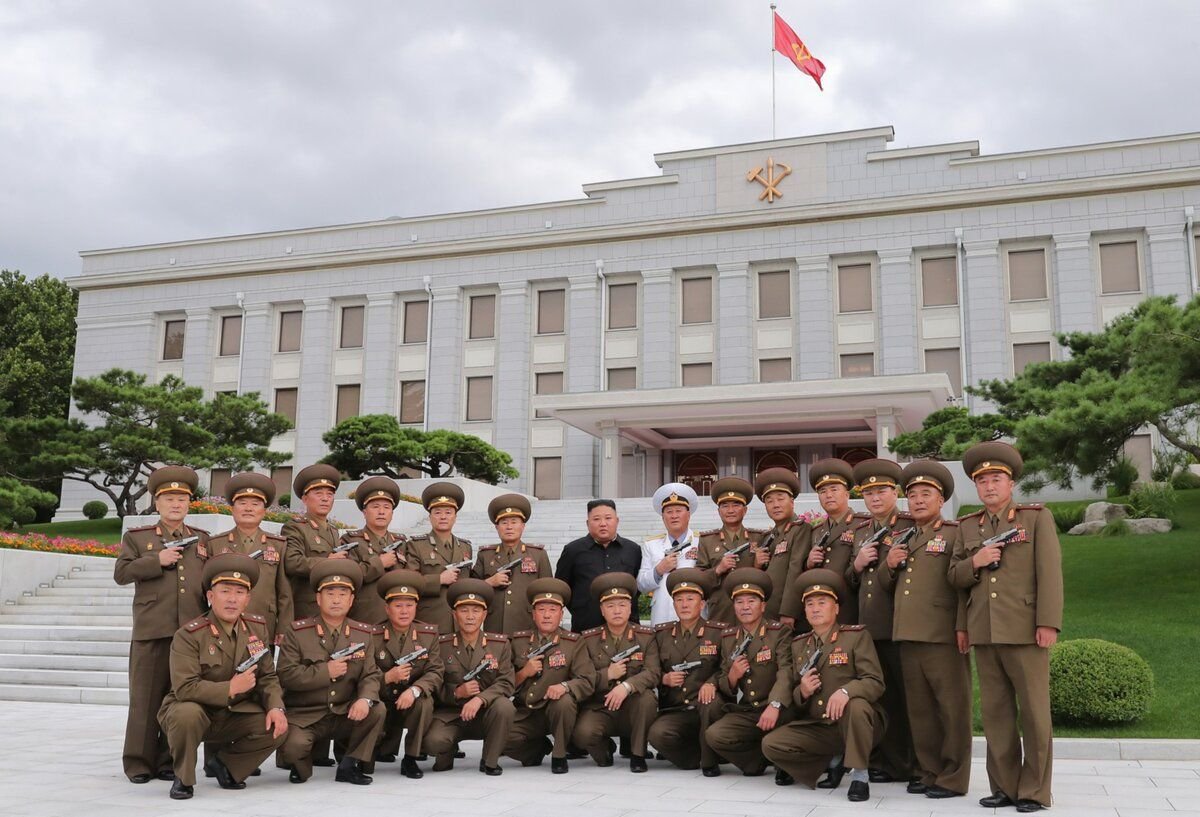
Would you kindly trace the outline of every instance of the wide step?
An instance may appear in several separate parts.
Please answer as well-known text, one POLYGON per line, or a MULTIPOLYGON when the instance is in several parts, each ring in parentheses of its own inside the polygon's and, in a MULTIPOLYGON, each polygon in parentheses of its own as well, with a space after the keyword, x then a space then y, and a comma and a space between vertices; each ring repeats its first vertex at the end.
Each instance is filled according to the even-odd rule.
POLYGON ((104 614, 82 608, 66 609, 59 612, 36 613, 12 612, 9 612, 18 608, 8 607, 0 616, 0 625, 67 626, 93 626, 132 627, 132 616, 127 612, 123 614, 104 614))
POLYGON ((129 610, 131 606, 132 594, 111 596, 85 593, 73 596, 43 595, 45 588, 34 596, 23 596, 17 600, 18 605, 25 606, 48 607, 57 606, 66 609, 75 609, 91 607, 110 608, 129 610))
POLYGON ((0 643, 0 668, 11 669, 26 669, 88 671, 126 673, 128 668, 128 657, 121 655, 48 654, 27 652, 17 653, 3 653, 4 646, 0 643))
POLYGON ((23 668, 11 668, 0 666, 0 685, 11 684, 34 684, 44 686, 64 686, 106 688, 128 688, 128 676, 126 672, 111 672, 76 670, 58 670, 23 668))
POLYGON ((0 700, 38 702, 97 704, 128 706, 128 689, 60 686, 48 686, 13 684, 0 684, 0 700))
POLYGON ((0 641, 9 640, 27 640, 32 634, 47 641, 122 641, 127 642, 131 639, 132 626, 78 626, 46 625, 32 632, 29 625, 10 622, 7 616, 0 616, 0 641))
MULTIPOLYGON (((120 658, 127 667, 130 644, 128 639, 121 641, 108 641, 100 640, 92 641, 16 638, 18 639, 0 640, 0 654, 12 655, 17 654, 68 656, 108 656, 120 658)), ((22 633, 27 637, 30 633, 23 629, 22 633)))

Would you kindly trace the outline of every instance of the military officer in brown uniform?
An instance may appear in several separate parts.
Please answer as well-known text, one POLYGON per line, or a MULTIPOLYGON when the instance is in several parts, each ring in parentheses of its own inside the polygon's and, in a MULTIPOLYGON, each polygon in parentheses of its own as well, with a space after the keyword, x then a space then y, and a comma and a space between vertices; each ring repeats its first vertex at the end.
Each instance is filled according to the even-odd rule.
POLYGON ((516 673, 515 717, 504 754, 528 766, 540 766, 547 752, 546 735, 553 736, 551 771, 555 774, 568 773, 567 747, 577 722, 579 702, 587 699, 594 690, 594 669, 581 635, 560 627, 564 608, 570 602, 571 591, 566 582, 555 578, 542 578, 531 582, 525 591, 533 610, 534 629, 515 633, 511 640, 516 673))
POLYGON ((366 786, 372 779, 363 773, 359 764, 372 761, 376 743, 384 723, 384 713, 379 704, 381 673, 372 653, 376 640, 382 636, 382 628, 346 617, 363 580, 360 566, 349 560, 322 560, 313 566, 308 577, 319 611, 317 616, 297 620, 284 632, 278 670, 284 691, 290 725, 286 741, 276 754, 277 765, 291 770, 289 781, 302 784, 312 776, 312 753, 315 742, 332 739, 346 748, 335 775, 336 781, 366 786))
MULTIPOLYGON (((746 777, 764 774, 767 762, 761 748, 764 735, 792 719, 791 627, 764 618, 767 600, 772 593, 771 580, 765 572, 752 568, 738 568, 725 578, 725 590, 732 599, 737 624, 723 632, 718 688, 727 701, 724 714, 707 729, 706 738, 714 751, 738 767, 746 777)), ((792 780, 777 770, 776 782, 784 786, 792 780)))
POLYGON ((887 719, 879 704, 884 682, 871 637, 862 625, 838 625, 838 601, 846 591, 841 577, 829 570, 815 569, 806 573, 799 587, 810 631, 794 637, 792 645, 794 687, 793 700, 798 713, 797 719, 769 733, 763 740, 763 753, 778 769, 811 788, 833 758, 841 758, 852 776, 847 798, 855 803, 869 800, 868 765, 872 749, 882 737, 887 719), (818 653, 815 666, 804 671, 814 653, 818 653))
POLYGON ((630 742, 630 770, 635 773, 645 772, 648 733, 657 711, 657 702, 653 692, 660 678, 658 650, 654 629, 630 623, 633 596, 636 591, 636 577, 625 573, 611 572, 595 577, 591 587, 593 596, 597 598, 605 624, 582 633, 595 676, 595 690, 578 717, 573 743, 589 753, 598 766, 612 766, 612 737, 615 733, 630 742))
POLYGON ((203 572, 210 612, 185 624, 173 637, 171 651, 172 688, 157 714, 169 741, 176 775, 170 794, 171 799, 189 799, 193 796, 198 746, 203 740, 215 748, 205 770, 211 771, 223 789, 243 789, 245 778, 283 742, 288 726, 280 684, 271 657, 271 639, 263 617, 247 611, 253 586, 260 578, 260 564, 247 556, 229 553, 209 558, 203 572), (257 658, 255 665, 239 672, 238 665, 257 658))
POLYGON ((511 634, 533 628, 532 606, 527 593, 528 587, 536 580, 553 576, 553 570, 543 546, 522 542, 525 525, 531 514, 529 499, 519 494, 506 494, 494 498, 488 505, 488 515, 501 539, 500 544, 481 547, 471 573, 473 577, 487 582, 495 591, 484 626, 487 631, 511 634))
POLYGON ((386 606, 375 586, 387 571, 407 566, 404 550, 408 538, 389 530, 396 506, 400 500, 400 490, 395 481, 385 475, 366 478, 355 491, 355 502, 364 515, 365 523, 362 528, 345 534, 343 541, 355 543, 354 549, 349 551, 350 558, 359 563, 365 572, 362 590, 357 595, 350 616, 356 620, 379 624, 387 619, 386 606))
POLYGON ((316 615, 317 609, 309 578, 312 568, 321 560, 327 558, 350 558, 344 553, 333 553, 333 549, 339 544, 339 531, 328 521, 328 515, 332 509, 336 490, 340 482, 340 474, 334 466, 318 463, 301 469, 292 482, 295 495, 301 499, 307 512, 295 515, 281 528, 281 535, 286 539, 285 568, 292 585, 295 618, 307 618, 316 615))
POLYGON ((120 552, 115 563, 114 578, 118 585, 135 584, 132 638, 129 655, 129 703, 123 752, 124 773, 134 783, 145 783, 155 777, 166 780, 174 777, 166 738, 154 717, 170 688, 169 655, 175 630, 204 611, 204 598, 201 586, 203 559, 197 546, 207 542, 207 534, 183 524, 198 478, 194 470, 183 466, 167 466, 154 470, 147 482, 147 490, 154 498, 154 506, 160 518, 157 524, 128 530, 122 537, 120 552), (171 545, 175 542, 197 536, 200 540, 182 549, 171 545))
POLYGON ((437 626, 440 633, 444 634, 454 631, 454 623, 446 592, 461 576, 466 577, 463 569, 470 566, 472 558, 472 543, 453 534, 453 527, 464 500, 463 490, 452 483, 440 482, 427 486, 422 493, 422 503, 428 512, 431 525, 431 533, 411 537, 405 551, 407 568, 420 572, 423 577, 422 594, 417 613, 418 620, 437 626))
MULTIPOLYGON (((795 519, 794 499, 800 490, 800 483, 796 474, 785 468, 771 468, 760 472, 756 479, 755 490, 775 525, 761 540, 761 551, 765 552, 767 560, 765 569, 772 580, 773 592, 767 603, 766 619, 781 620, 781 609, 793 609, 797 603, 790 597, 795 591, 795 581, 804 569, 811 542, 811 526, 795 519)), ((794 627, 795 621, 789 617, 782 617, 785 624, 794 627)))
POLYGON ((1012 491, 1024 465, 1018 450, 1003 442, 989 442, 974 446, 963 455, 964 468, 974 481, 985 510, 961 519, 951 561, 951 582, 968 593, 967 626, 979 673, 983 723, 987 744, 987 769, 992 795, 979 801, 986 807, 1002 807, 1015 801, 1018 812, 1032 812, 1051 805, 1052 729, 1050 712, 1048 655, 1062 626, 1063 590, 1060 546, 1052 514, 1042 506, 1013 504, 1012 491), (1014 530, 1012 542, 1002 547, 983 545, 984 540, 1014 530))
POLYGON ((711 575, 697 568, 679 568, 668 574, 665 589, 672 599, 677 620, 660 624, 654 629, 660 663, 659 712, 649 731, 649 741, 659 752, 660 757, 685 770, 702 769, 705 777, 720 776, 718 759, 708 744, 705 733, 709 725, 720 717, 724 701, 717 691, 721 637, 728 624, 704 619, 702 614, 711 575))
POLYGON ((882 459, 870 459, 855 465, 853 473, 855 482, 862 494, 871 518, 858 524, 854 531, 853 558, 844 575, 847 586, 858 596, 858 622, 864 625, 873 640, 883 672, 884 690, 880 703, 888 717, 886 734, 876 749, 869 772, 870 783, 912 779, 915 759, 903 688, 903 678, 899 644, 892 641, 894 598, 881 587, 879 574, 892 542, 901 539, 906 531, 914 531, 911 515, 897 508, 898 492, 902 471, 898 462, 882 459))
POLYGON ((267 508, 275 499, 275 485, 267 475, 249 472, 233 475, 227 483, 226 492, 232 508, 235 527, 228 532, 211 537, 206 553, 211 557, 227 552, 251 555, 260 563, 260 577, 251 594, 249 611, 263 617, 266 621, 273 643, 278 643, 282 631, 293 619, 292 587, 286 574, 283 562, 285 538, 268 533, 260 527, 267 508))
POLYGON ((417 765, 417 757, 421 755, 424 737, 432 721, 434 702, 442 684, 444 667, 436 627, 415 620, 421 577, 416 572, 402 569, 388 572, 377 582, 376 589, 385 606, 386 618, 375 644, 375 655, 382 677, 382 699, 386 709, 386 720, 376 753, 376 759, 393 762, 404 736, 404 756, 401 763, 401 774, 412 779, 423 778, 423 772, 417 765))
POLYGON ((493 591, 486 582, 466 577, 453 583, 447 592, 448 603, 452 606, 455 625, 453 632, 441 635, 440 644, 444 665, 443 681, 433 722, 426 736, 427 751, 436 756, 433 771, 447 771, 453 767, 455 748, 460 740, 483 740, 483 747, 479 770, 490 776, 500 775, 499 758, 506 745, 515 712, 510 698, 515 690, 511 648, 507 635, 483 632, 482 627, 493 591))
POLYGON ((755 494, 753 485, 743 479, 731 476, 719 479, 713 483, 710 494, 722 519, 722 527, 701 533, 696 566, 712 573, 713 590, 708 600, 709 618, 722 621, 733 621, 732 605, 721 584, 730 571, 740 567, 765 567, 770 554, 760 551, 757 546, 763 535, 763 531, 747 528, 742 524, 748 505, 755 494), (736 556, 729 554, 747 542, 751 545, 736 556))
POLYGON ((918 460, 903 468, 901 480, 918 533, 904 546, 894 541, 879 573, 883 588, 894 595, 893 640, 900 643, 904 687, 918 774, 908 785, 908 792, 938 799, 964 795, 968 789, 971 763, 971 685, 967 651, 963 594, 949 583, 948 570, 958 523, 942 520, 941 507, 953 491, 953 477, 943 464, 930 460, 918 460))

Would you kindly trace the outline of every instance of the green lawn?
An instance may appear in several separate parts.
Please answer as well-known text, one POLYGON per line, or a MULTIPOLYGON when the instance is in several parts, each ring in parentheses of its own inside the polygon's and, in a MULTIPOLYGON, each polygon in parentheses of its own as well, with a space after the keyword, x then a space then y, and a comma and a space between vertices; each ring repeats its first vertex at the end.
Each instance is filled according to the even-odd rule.
POLYGON ((41 534, 51 537, 62 536, 83 539, 93 539, 104 544, 118 544, 121 538, 121 521, 117 516, 98 520, 84 520, 68 522, 32 524, 22 527, 21 531, 41 534))

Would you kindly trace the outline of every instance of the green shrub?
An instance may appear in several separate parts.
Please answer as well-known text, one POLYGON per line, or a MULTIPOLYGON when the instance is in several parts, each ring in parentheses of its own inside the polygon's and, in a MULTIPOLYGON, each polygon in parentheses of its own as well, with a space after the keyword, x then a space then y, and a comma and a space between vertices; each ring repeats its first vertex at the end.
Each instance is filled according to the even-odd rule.
POLYGON ((1183 470, 1174 475, 1169 483, 1177 490, 1188 490, 1200 488, 1200 475, 1194 473, 1189 470, 1183 470))
POLYGON ((1130 503, 1134 510, 1134 516, 1141 518, 1164 518, 1174 520, 1178 503, 1178 499, 1174 487, 1169 483, 1161 483, 1156 482, 1143 484, 1134 490, 1130 498, 1130 503))
POLYGON ((1133 485, 1139 478, 1139 472, 1134 462, 1126 456, 1122 455, 1113 463, 1109 470, 1108 475, 1110 486, 1110 496, 1125 496, 1129 494, 1133 485))
POLYGON ((1172 446, 1163 445, 1154 454, 1151 472, 1151 479, 1157 482, 1169 482, 1178 470, 1185 470, 1191 458, 1187 452, 1172 446))
POLYGON ((1048 506, 1052 514, 1057 528, 1060 533, 1065 533, 1075 526, 1083 522, 1086 507, 1078 505, 1067 505, 1059 507, 1053 506, 1048 506))
POLYGON ((279 496, 276 503, 279 506, 283 508, 290 508, 292 500, 292 496, 290 493, 286 493, 279 496))
POLYGON ((1099 531, 1099 535, 1105 537, 1121 537, 1129 534, 1129 528, 1125 520, 1118 518, 1110 521, 1099 531))
POLYGON ((638 614, 642 622, 649 623, 651 616, 652 598, 652 594, 643 593, 638 595, 638 614))
POLYGON ((1154 690, 1153 672, 1147 662, 1131 649, 1121 645, 1098 639, 1081 639, 1061 642, 1052 648, 1050 656, 1050 694, 1052 718, 1055 723, 1086 724, 1110 724, 1136 721, 1148 713, 1154 690))
POLYGON ((93 500, 84 504, 82 508, 82 512, 85 517, 90 520, 100 520, 107 516, 109 508, 105 502, 97 500, 93 500))

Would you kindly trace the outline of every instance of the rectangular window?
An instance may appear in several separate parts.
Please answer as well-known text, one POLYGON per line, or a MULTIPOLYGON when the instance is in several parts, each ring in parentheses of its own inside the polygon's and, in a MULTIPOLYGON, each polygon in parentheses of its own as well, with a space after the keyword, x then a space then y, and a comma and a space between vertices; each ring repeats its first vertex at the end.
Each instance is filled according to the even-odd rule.
POLYGON ((958 303, 956 264, 954 257, 947 258, 927 258, 921 260, 923 306, 928 307, 954 305, 958 303))
POLYGON ((712 385, 712 363, 694 363, 692 364, 683 364, 681 368, 681 380, 684 387, 712 385))
POLYGON ((537 498, 542 500, 561 499, 561 457, 534 458, 534 469, 533 492, 537 498))
POLYGON ((426 384, 424 380, 401 381, 400 423, 412 424, 424 422, 425 406, 425 394, 426 384))
POLYGON ((303 311, 288 311, 280 313, 278 342, 277 351, 281 353, 299 351, 301 346, 303 311))
POLYGON ((297 414, 298 388, 280 388, 275 390, 275 406, 274 411, 286 417, 295 427, 297 414))
POLYGON ((790 301, 791 299, 790 272, 786 271, 762 272, 758 276, 758 291, 759 319, 782 318, 791 317, 790 301))
POLYGON ((1101 281, 1103 294, 1128 293, 1137 292, 1141 290, 1138 261, 1138 246, 1136 240, 1116 243, 1100 244, 1101 281))
POLYGON ((929 349, 925 351, 925 372, 943 372, 948 375, 954 395, 962 395, 962 384, 960 354, 959 348, 949 348, 945 349, 929 349))
POLYGON ((471 297, 469 303, 469 339, 486 339, 495 337, 495 317, 496 295, 480 295, 471 297))
POLYGON ((1014 375, 1020 375, 1029 364, 1051 361, 1051 345, 1048 341, 1041 343, 1022 343, 1013 345, 1014 375))
POLYGON ((210 470, 209 498, 218 497, 224 498, 227 483, 231 476, 231 469, 215 468, 210 470))
POLYGON ((351 385, 337 385, 337 400, 335 425, 360 414, 360 403, 361 389, 360 385, 355 384, 351 385))
POLYGON ((409 301, 404 303, 403 319, 404 323, 403 332, 403 343, 407 344, 418 343, 423 343, 427 342, 429 307, 429 303, 426 299, 418 301, 409 301))
POLYGON ((712 323, 712 280, 709 276, 702 278, 689 278, 681 281, 682 293, 681 323, 689 324, 712 323))
POLYGON ((611 330, 616 329, 637 328, 637 284, 633 283, 608 285, 608 319, 607 328, 611 330))
POLYGON ((873 303, 871 285, 871 268, 869 264, 855 264, 838 267, 838 311, 842 313, 867 312, 873 310, 873 303))
POLYGON ((611 391, 628 390, 632 390, 636 389, 636 367, 621 367, 607 369, 607 390, 611 391))
POLYGON ((341 309, 341 326, 339 348, 346 349, 363 347, 365 306, 348 306, 341 309))
POLYGON ((170 320, 164 322, 163 360, 181 360, 183 356, 186 321, 182 320, 170 320))
POLYGON ((465 420, 470 421, 487 421, 492 419, 492 376, 467 378, 467 402, 465 420))
POLYGON ((537 334, 559 334, 565 331, 565 289, 539 290, 538 298, 537 334))
POLYGON ((780 358, 778 359, 765 359, 760 361, 760 382, 789 382, 792 378, 791 358, 780 358))
POLYGON ((563 394, 564 380, 563 372, 543 372, 535 374, 535 395, 563 394))
POLYGON ((844 354, 840 356, 840 365, 841 377, 845 378, 860 377, 869 377, 874 375, 874 353, 861 353, 859 354, 844 354))
POLYGON ((1045 260, 1045 250, 1030 250, 1008 252, 1009 292, 1011 301, 1045 300, 1048 296, 1045 260))
POLYGON ((222 316, 221 325, 221 331, 219 351, 219 356, 237 356, 240 352, 241 333, 242 319, 240 315, 222 316))
POLYGON ((276 467, 271 470, 271 478, 274 485, 278 504, 278 498, 286 495, 290 495, 292 491, 293 471, 292 467, 284 466, 276 467))

